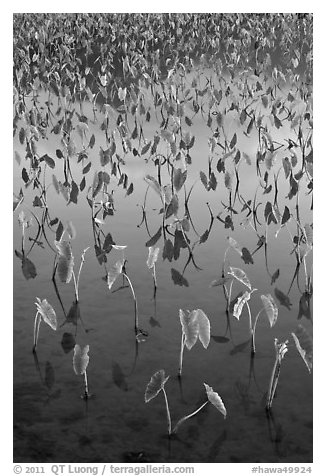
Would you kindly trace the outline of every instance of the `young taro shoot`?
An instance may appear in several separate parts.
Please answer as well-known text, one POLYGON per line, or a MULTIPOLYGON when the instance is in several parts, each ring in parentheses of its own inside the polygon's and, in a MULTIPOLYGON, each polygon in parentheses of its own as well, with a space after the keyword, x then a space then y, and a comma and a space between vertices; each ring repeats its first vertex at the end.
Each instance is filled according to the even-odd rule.
POLYGON ((52 306, 48 303, 46 299, 40 300, 37 296, 36 308, 37 306, 37 311, 35 316, 34 325, 34 339, 33 352, 36 352, 38 338, 39 332, 40 324, 42 320, 47 324, 54 330, 58 329, 57 328, 57 320, 55 311, 52 306))
POLYGON ((266 403, 266 410, 269 411, 271 410, 273 400, 278 382, 279 377, 280 373, 281 362, 285 355, 288 350, 287 343, 288 345, 288 340, 282 343, 279 343, 276 337, 274 342, 276 355, 269 386, 266 403))
POLYGON ((181 344, 179 362, 179 368, 178 375, 180 378, 182 374, 183 358, 183 354, 185 345, 189 351, 195 344, 199 338, 200 341, 206 350, 208 346, 210 341, 210 322, 208 318, 204 312, 200 309, 184 312, 181 308, 179 311, 179 316, 182 329, 181 344))
POLYGON ((73 369, 77 375, 84 375, 84 380, 85 388, 84 395, 81 397, 87 399, 92 395, 89 394, 88 385, 87 372, 86 370, 89 362, 89 358, 88 354, 89 350, 89 344, 82 348, 77 344, 76 344, 74 348, 73 363, 73 369))
POLYGON ((207 400, 196 410, 190 414, 187 415, 182 418, 177 422, 172 431, 172 434, 175 434, 182 423, 183 423, 187 420, 195 415, 207 405, 207 403, 211 403, 215 408, 223 414, 224 418, 226 418, 227 411, 221 398, 218 393, 213 391, 212 387, 211 387, 205 383, 204 384, 207 396, 207 400))
POLYGON ((158 258, 158 256, 160 249, 157 247, 149 247, 149 251, 147 260, 146 264, 149 269, 152 269, 152 273, 154 284, 154 299, 156 295, 157 286, 156 271, 155 264, 158 258))
POLYGON ((170 376, 165 377, 165 372, 163 369, 158 371, 151 377, 150 381, 147 385, 145 392, 145 403, 147 403, 158 395, 162 391, 164 396, 167 416, 168 434, 170 437, 171 433, 171 417, 168 402, 167 395, 165 391, 164 387, 166 383, 170 376))
POLYGON ((134 304, 134 308, 135 324, 134 323, 135 333, 137 341, 141 341, 143 336, 147 334, 139 328, 139 324, 138 307, 136 295, 133 286, 125 268, 126 261, 124 255, 124 249, 128 246, 122 245, 112 245, 113 248, 119 251, 122 251, 122 259, 117 261, 114 265, 109 268, 107 276, 107 284, 110 291, 112 287, 117 278, 121 275, 126 278, 132 293, 133 297, 134 304))

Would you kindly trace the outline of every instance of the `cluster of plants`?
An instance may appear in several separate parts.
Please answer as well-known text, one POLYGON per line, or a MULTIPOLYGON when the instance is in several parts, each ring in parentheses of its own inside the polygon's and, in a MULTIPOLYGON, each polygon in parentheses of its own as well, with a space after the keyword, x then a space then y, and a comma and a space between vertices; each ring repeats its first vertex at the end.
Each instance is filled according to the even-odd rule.
MULTIPOLYGON (((59 325, 56 312, 48 300, 36 298, 33 350, 37 366, 38 339, 41 323, 46 323, 55 331, 67 324, 75 327, 75 333, 64 332, 61 343, 66 354, 73 351, 72 366, 74 372, 84 378, 84 399, 90 398, 87 368, 92 349, 82 344, 76 328, 81 325, 86 335, 88 331, 81 318, 79 284, 86 256, 94 255, 103 274, 105 292, 128 289, 132 296, 136 347, 150 337, 139 321, 137 285, 128 269, 127 244, 116 243, 110 221, 119 210, 119 197, 132 195, 138 186, 128 168, 130 161, 140 160, 144 169, 143 177, 146 188, 140 208, 140 227, 144 227, 148 236, 145 243, 149 282, 153 281, 153 304, 160 289, 159 264, 161 259, 171 265, 171 279, 176 286, 191 286, 186 272, 189 266, 202 273, 199 254, 217 226, 228 234, 220 274, 209 286, 224 294, 227 328, 224 336, 212 336, 210 320, 202 309, 180 310, 181 337, 180 352, 176 357, 176 373, 181 381, 185 350, 191 350, 198 340, 206 350, 212 337, 218 342, 232 341, 235 353, 250 346, 253 360, 259 343, 256 332, 265 314, 271 327, 277 325, 279 305, 291 311, 290 291, 296 281, 300 296, 298 320, 304 316, 311 323, 313 223, 301 214, 301 203, 313 210, 313 123, 311 74, 312 58, 312 16, 308 14, 18 14, 14 16, 14 153, 21 179, 13 204, 21 231, 21 248, 14 251, 27 281, 39 275, 31 256, 36 249, 48 247, 53 254, 52 282, 64 319, 59 325), (81 254, 80 263, 76 264, 72 243, 76 236, 74 224, 59 217, 51 203, 54 194, 73 214, 75 206, 85 201, 91 212, 87 216, 95 240, 81 254), (295 262, 293 276, 286 292, 274 286, 281 274, 280 264, 269 259, 273 239, 285 233, 295 262), (273 293, 261 294, 260 300, 245 271, 230 262, 230 254, 250 268, 259 254, 263 255, 266 271, 273 293), (248 341, 235 346, 231 334, 231 321, 243 319, 244 309, 248 315, 248 341), (192 211, 192 200, 195 187, 201 190, 206 224, 201 230, 192 211), (235 239, 237 229, 245 229, 256 237, 257 242, 253 249, 235 239), (65 285, 73 282, 73 301, 67 312, 57 280, 65 285), (204 129, 208 141, 202 150, 199 164, 195 150, 200 138, 196 133, 198 125, 204 129), (249 192, 241 176, 249 170, 251 182, 249 192), (252 315, 251 304, 254 299, 263 307, 252 315), (56 144, 55 154, 46 147, 48 137, 56 144), (191 178, 192 167, 198 170, 195 180, 191 178), (233 290, 240 286, 241 290, 234 297, 233 290), (244 143, 256 145, 247 149, 244 143)), ((266 394, 265 407, 270 413, 279 379, 281 363, 292 341, 310 372, 312 368, 312 340, 309 332, 300 324, 287 338, 275 339, 275 360, 266 394)), ((167 394, 165 370, 161 369, 153 374, 145 391, 145 403, 162 393, 165 401, 169 436, 210 402, 226 417, 226 409, 220 395, 203 381, 207 398, 199 408, 172 424, 167 394)), ((117 363, 113 371, 122 386, 126 385, 117 363)))

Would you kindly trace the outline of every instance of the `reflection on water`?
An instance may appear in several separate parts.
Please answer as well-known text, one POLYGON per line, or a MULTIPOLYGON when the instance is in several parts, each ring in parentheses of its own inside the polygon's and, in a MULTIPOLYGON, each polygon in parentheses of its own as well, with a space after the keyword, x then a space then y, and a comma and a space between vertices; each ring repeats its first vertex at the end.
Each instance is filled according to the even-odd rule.
POLYGON ((209 70, 185 76, 177 73, 156 87, 154 98, 144 82, 137 98, 131 98, 127 115, 116 111, 110 106, 70 103, 68 98, 52 96, 50 105, 44 93, 35 94, 34 109, 49 120, 44 135, 31 123, 18 122, 15 139, 14 262, 14 461, 92 462, 169 462, 307 462, 312 460, 312 381, 291 337, 299 322, 312 335, 312 182, 310 101, 282 81, 274 90, 262 76, 249 75, 226 82, 209 70), (145 405, 144 394, 149 378, 161 368, 170 376, 167 390, 173 423, 196 409, 205 399, 203 383, 209 384, 222 398, 227 410, 226 420, 210 405, 184 424, 173 439, 167 439, 163 395, 145 405), (185 351, 182 379, 177 379, 181 332, 179 310, 202 309, 210 320, 211 338, 207 350, 200 346, 185 351), (57 332, 41 324, 36 354, 32 352, 36 296, 47 299, 57 312, 57 332), (265 413, 266 398, 275 358, 274 338, 290 341, 280 372, 272 413, 265 413), (84 379, 74 373, 72 361, 75 344, 89 345, 88 382, 92 398, 82 399, 84 379), (260 296, 270 296, 278 309, 277 321, 272 326, 260 296), (147 265, 150 247, 159 249, 154 268, 147 265), (259 312, 255 329, 255 354, 253 350, 252 329, 259 312), (232 275, 232 269, 241 269, 245 276, 232 275))

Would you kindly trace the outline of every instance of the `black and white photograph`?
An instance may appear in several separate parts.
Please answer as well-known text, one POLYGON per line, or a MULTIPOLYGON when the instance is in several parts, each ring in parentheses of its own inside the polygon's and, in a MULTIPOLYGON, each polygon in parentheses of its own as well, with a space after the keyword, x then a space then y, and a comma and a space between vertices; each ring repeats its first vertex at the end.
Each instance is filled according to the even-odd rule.
POLYGON ((196 463, 218 463, 250 463, 247 470, 236 474, 263 473, 267 467, 287 467, 289 473, 313 473, 313 86, 313 13, 275 13, 253 13, 183 12, 78 13, 78 5, 75 13, 14 12, 12 16, 13 158, 13 297, 12 301, 13 423, 12 462, 21 474, 113 474, 114 464, 150 473, 166 471, 193 474, 196 463))

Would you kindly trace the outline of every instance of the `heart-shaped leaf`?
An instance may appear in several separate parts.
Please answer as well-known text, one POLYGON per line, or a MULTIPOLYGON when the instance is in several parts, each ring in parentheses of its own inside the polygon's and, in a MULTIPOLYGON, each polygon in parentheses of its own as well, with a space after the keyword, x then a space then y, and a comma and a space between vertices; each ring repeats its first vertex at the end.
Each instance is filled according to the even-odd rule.
POLYGON ((197 341, 199 333, 199 322, 197 318, 197 310, 189 311, 184 312, 181 308, 179 314, 180 322, 182 327, 182 331, 185 337, 185 344, 188 350, 189 350, 194 346, 197 341))
POLYGON ((149 251, 147 260, 146 264, 149 269, 153 268, 158 258, 159 251, 160 251, 159 247, 153 248, 155 247, 149 247, 149 251))
POLYGON ((110 290, 115 281, 119 276, 122 273, 123 263, 122 261, 117 261, 115 265, 114 265, 108 270, 107 279, 107 285, 110 290))
POLYGON ((310 374, 313 364, 313 348, 312 339, 308 333, 303 326, 299 325, 296 331, 291 333, 295 343, 297 349, 299 353, 306 365, 310 374))
POLYGON ((235 278, 251 290, 252 289, 251 284, 245 272, 239 268, 231 267, 230 266, 230 271, 227 273, 229 274, 235 278))
POLYGON ((84 374, 87 368, 89 362, 89 358, 88 354, 89 350, 89 345, 84 346, 86 347, 81 348, 77 343, 74 348, 73 365, 74 370, 77 375, 80 374, 80 375, 84 374))
POLYGON ((215 408, 223 414, 224 418, 226 418, 227 411, 221 398, 218 393, 213 391, 212 387, 211 387, 205 383, 204 384, 208 399, 215 407, 215 408))
POLYGON ((272 327, 274 326, 277 320, 278 314, 278 308, 271 294, 266 294, 268 295, 261 295, 261 299, 262 301, 271 326, 272 327))
POLYGON ((198 322, 199 327, 199 331, 198 335, 201 342, 204 348, 207 349, 208 346, 210 341, 210 322, 208 318, 204 312, 200 309, 196 309, 196 318, 198 322))
POLYGON ((235 305, 234 304, 233 315, 235 317, 239 320, 244 304, 250 299, 251 295, 252 294, 247 291, 245 291, 238 299, 235 305))
POLYGON ((165 384, 169 378, 169 376, 165 377, 165 372, 163 369, 158 371, 151 377, 150 381, 147 385, 145 392, 145 402, 147 403, 158 395, 158 394, 163 388, 165 384))
POLYGON ((58 329, 57 328, 57 321, 56 314, 52 306, 48 303, 46 299, 41 300, 37 297, 36 296, 37 302, 35 303, 38 311, 42 317, 45 323, 46 323, 54 330, 58 329))

